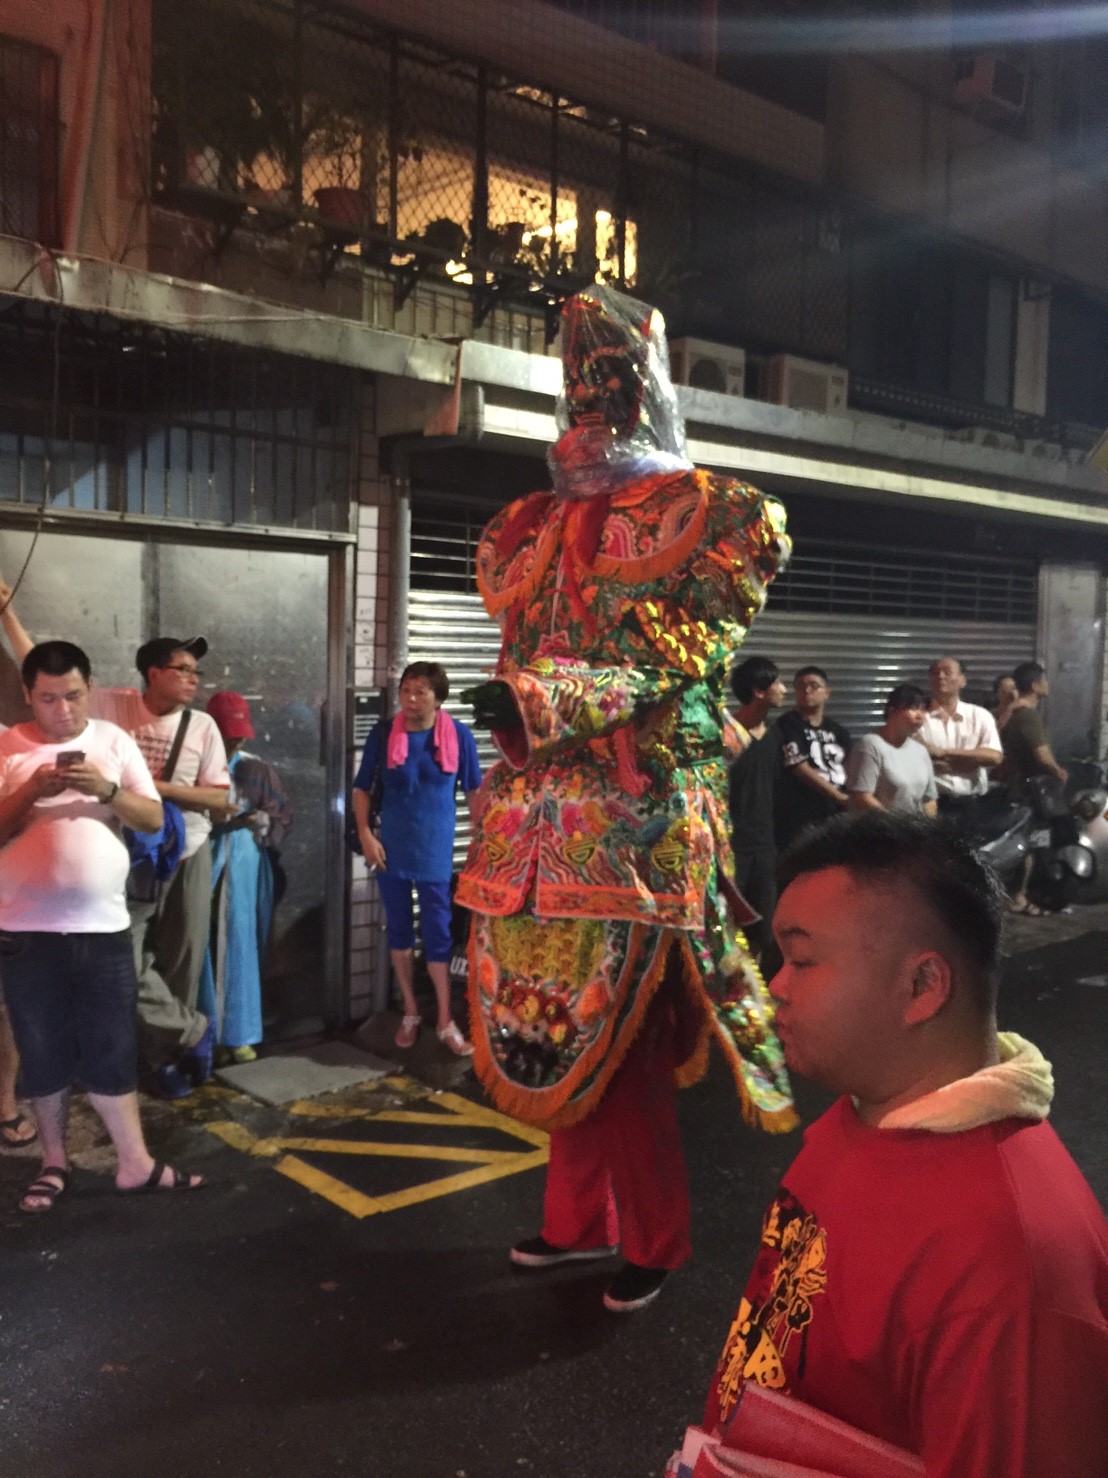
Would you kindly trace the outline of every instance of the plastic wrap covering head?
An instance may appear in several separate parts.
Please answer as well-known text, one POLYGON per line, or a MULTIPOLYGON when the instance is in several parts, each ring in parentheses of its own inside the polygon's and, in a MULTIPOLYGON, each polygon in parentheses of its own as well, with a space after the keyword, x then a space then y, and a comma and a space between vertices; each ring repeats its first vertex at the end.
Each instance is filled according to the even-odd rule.
POLYGON ((669 370, 664 321, 659 311, 601 284, 578 293, 564 305, 562 319, 564 387, 555 412, 560 435, 548 457, 556 494, 579 498, 605 493, 655 472, 687 468, 684 428, 669 370))

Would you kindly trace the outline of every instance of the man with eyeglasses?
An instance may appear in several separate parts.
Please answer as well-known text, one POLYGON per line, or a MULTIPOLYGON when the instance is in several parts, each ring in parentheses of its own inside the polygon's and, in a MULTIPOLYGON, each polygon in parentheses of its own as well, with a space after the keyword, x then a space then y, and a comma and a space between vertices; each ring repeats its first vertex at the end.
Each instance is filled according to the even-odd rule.
POLYGON ((209 650, 205 638, 158 637, 141 645, 135 656, 145 688, 92 689, 91 702, 94 716, 112 721, 133 736, 149 767, 161 799, 172 802, 184 813, 185 843, 180 864, 154 897, 128 900, 139 981, 139 1009, 144 1053, 153 1072, 151 1086, 165 1098, 182 1098, 210 1076, 215 1037, 209 1021, 197 1008, 199 980, 209 932, 211 900, 210 813, 225 809, 229 784, 225 748, 216 724, 206 712, 191 708, 201 675, 198 663, 209 650))

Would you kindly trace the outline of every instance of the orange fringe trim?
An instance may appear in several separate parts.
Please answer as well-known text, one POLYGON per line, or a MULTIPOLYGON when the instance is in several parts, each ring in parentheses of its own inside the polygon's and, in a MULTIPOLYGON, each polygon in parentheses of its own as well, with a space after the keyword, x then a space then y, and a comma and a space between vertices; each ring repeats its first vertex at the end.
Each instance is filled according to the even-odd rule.
POLYGON ((572 1103, 568 1101, 577 1084, 572 1074, 561 1082, 546 1089, 526 1089, 510 1083, 496 1065, 489 1043, 487 1029, 480 1011, 477 981, 475 934, 471 931, 468 951, 469 965, 468 989, 472 1039, 475 1050, 472 1061, 477 1075, 498 1109, 522 1122, 546 1129, 571 1127, 585 1118, 596 1106, 640 1031, 647 1012, 663 978, 669 950, 660 948, 652 966, 640 980, 629 1016, 623 1021, 618 1044, 613 1042, 617 1013, 612 1014, 594 1051, 605 1054, 586 1095, 572 1103), (473 1030, 473 1023, 479 1023, 481 1029, 473 1030))
MULTIPOLYGON (((582 545, 586 549, 601 536, 601 530, 591 530, 585 538, 585 528, 597 514, 590 504, 561 504, 548 514, 534 533, 534 551, 530 568, 523 578, 509 585, 495 586, 486 578, 479 564, 476 577, 477 588, 489 614, 494 617, 514 604, 526 605, 535 595, 556 552, 561 546, 570 562, 576 580, 586 570, 630 584, 640 584, 663 577, 689 559, 703 537, 709 507, 708 490, 711 475, 698 469, 691 473, 661 474, 612 497, 612 507, 633 508, 671 481, 694 482, 701 496, 697 507, 685 529, 665 548, 643 557, 624 559, 599 553, 591 560, 581 557, 582 545)), ((507 520, 511 526, 526 520, 526 505, 549 499, 549 494, 535 493, 520 501, 519 511, 507 520)))
POLYGON ((671 948, 680 950, 685 966, 682 979, 691 1002, 700 1010, 701 1020, 694 1049, 673 1075, 678 1089, 698 1083, 708 1068, 710 1042, 714 1034, 723 1049, 735 1081, 744 1122, 769 1133, 787 1133, 798 1127, 799 1120, 791 1104, 777 1111, 762 1109, 752 1101, 741 1073, 741 1056, 720 1024, 704 987, 689 940, 680 934, 657 952, 653 965, 641 979, 630 1017, 623 1023, 618 1050, 611 1050, 616 1018, 610 1020, 598 1046, 607 1053, 587 1095, 572 1104, 567 1101, 575 1086, 571 1078, 545 1091, 522 1088, 508 1082, 494 1060, 479 1002, 475 934, 471 929, 468 947, 469 972, 467 988, 476 1074, 499 1110, 525 1123, 544 1129, 568 1128, 585 1118, 602 1096, 642 1026, 646 1014, 665 974, 671 948))
MULTIPOLYGON (((514 603, 524 603, 534 596, 560 542, 565 510, 560 508, 542 524, 536 534, 531 567, 523 578, 510 585, 495 587, 486 580, 479 564, 476 575, 478 590, 489 614, 494 617, 514 603)), ((543 494, 532 494, 531 499, 548 496, 543 494)))

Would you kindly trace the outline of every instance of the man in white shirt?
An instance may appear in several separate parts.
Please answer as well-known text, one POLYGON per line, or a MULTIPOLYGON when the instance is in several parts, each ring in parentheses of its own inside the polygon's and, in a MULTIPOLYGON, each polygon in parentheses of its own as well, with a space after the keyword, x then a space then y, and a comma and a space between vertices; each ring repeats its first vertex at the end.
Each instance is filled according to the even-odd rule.
POLYGON ((22 664, 23 687, 34 718, 0 736, 0 949, 7 1005, 42 1146, 42 1172, 23 1194, 19 1208, 28 1214, 48 1211, 69 1186, 66 1134, 70 1088, 80 1081, 117 1150, 116 1187, 122 1191, 196 1188, 203 1182, 155 1162, 144 1142, 136 1092, 136 979, 125 890, 131 860, 120 827, 153 834, 162 827, 162 803, 135 741, 113 724, 89 718, 89 660, 82 650, 69 642, 49 641, 31 649, 22 664))
POLYGON ((230 782, 223 739, 210 715, 187 706, 195 699, 200 673, 198 662, 209 650, 205 638, 158 637, 142 645, 136 654, 136 665, 145 680, 143 693, 131 688, 97 688, 92 691, 92 713, 115 722, 134 738, 150 769, 161 798, 177 805, 184 814, 186 843, 180 864, 154 900, 131 900, 130 910, 139 982, 139 1006, 144 1052, 154 1070, 153 1087, 167 1098, 182 1098, 210 1075, 214 1041, 212 1026, 197 1007, 200 974, 208 942, 211 902, 210 816, 224 811, 230 782), (185 728, 175 756, 175 745, 182 723, 185 728), (169 759, 174 759, 172 775, 166 774, 169 759))
MULTIPOLYGON (((186 708, 195 697, 200 674, 197 663, 209 649, 206 640, 158 637, 142 645, 135 655, 146 688, 92 688, 90 698, 92 716, 113 722, 136 739, 162 799, 174 803, 184 814, 186 840, 182 859, 172 878, 149 900, 128 897, 138 980, 143 1053, 153 1071, 150 1086, 164 1098, 183 1098, 210 1075, 215 1036, 205 1015, 197 1010, 200 973, 207 948, 211 905, 211 864, 209 842, 213 813, 222 820, 230 782, 222 736, 208 714, 186 708), (172 751, 185 712, 189 715, 177 756, 172 751), (171 777, 165 773, 169 759, 174 759, 171 777)), ((23 661, 34 645, 13 608, 10 591, 0 611, 0 621, 18 662, 23 661)))
POLYGON ((960 696, 966 685, 965 669, 958 658, 944 655, 933 662, 929 670, 931 699, 925 719, 917 737, 931 755, 941 813, 957 812, 972 804, 972 798, 983 795, 988 787, 988 771, 1002 761, 1002 748, 994 717, 986 708, 963 702, 960 696))

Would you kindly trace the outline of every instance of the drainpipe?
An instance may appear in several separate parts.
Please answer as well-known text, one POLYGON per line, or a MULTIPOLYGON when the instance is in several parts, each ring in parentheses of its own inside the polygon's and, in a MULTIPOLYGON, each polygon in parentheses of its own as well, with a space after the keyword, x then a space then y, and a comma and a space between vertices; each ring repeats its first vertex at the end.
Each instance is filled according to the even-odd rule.
POLYGON ((408 615, 410 580, 411 526, 410 454, 407 443, 401 442, 394 445, 392 459, 389 547, 389 593, 387 678, 387 706, 390 714, 396 710, 400 677, 408 659, 408 615))
MULTIPOLYGON (((388 616, 388 634, 385 708, 381 722, 386 722, 397 709, 400 675, 407 664, 411 539, 410 456, 407 444, 399 439, 392 447, 390 489, 388 616)), ((371 1018, 376 1016, 388 1008, 390 988, 391 963, 384 932, 382 914, 371 994, 371 1018)))

